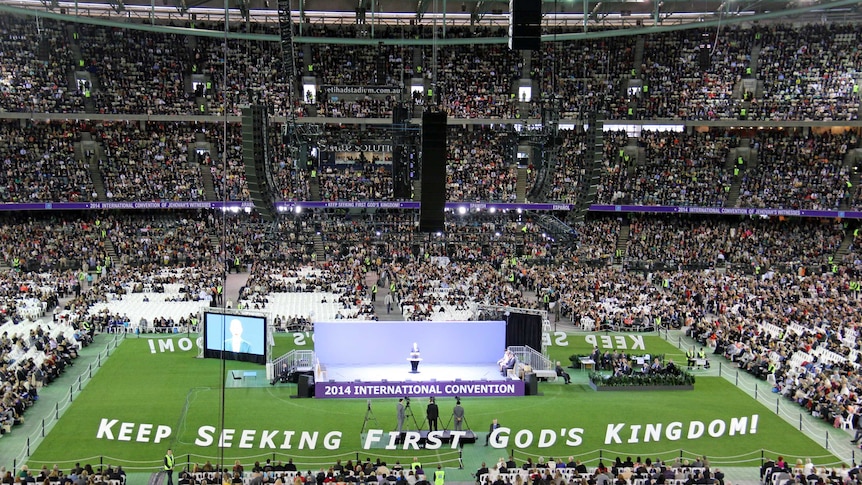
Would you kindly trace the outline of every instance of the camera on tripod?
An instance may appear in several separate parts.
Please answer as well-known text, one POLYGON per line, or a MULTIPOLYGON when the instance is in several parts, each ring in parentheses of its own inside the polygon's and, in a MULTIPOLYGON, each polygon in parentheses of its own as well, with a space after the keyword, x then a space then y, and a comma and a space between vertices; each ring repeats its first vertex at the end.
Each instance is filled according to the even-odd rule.
POLYGON ((405 407, 409 407, 411 402, 410 399, 410 397, 405 396, 405 403, 406 401, 405 407))

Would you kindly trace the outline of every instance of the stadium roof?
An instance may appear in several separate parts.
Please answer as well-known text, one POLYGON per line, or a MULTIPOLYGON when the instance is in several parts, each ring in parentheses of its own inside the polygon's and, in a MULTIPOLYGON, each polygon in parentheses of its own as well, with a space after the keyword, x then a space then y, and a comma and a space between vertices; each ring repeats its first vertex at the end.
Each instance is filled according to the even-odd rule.
MULTIPOLYGON (((554 36, 545 36, 545 40, 631 35, 637 33, 774 20, 809 22, 813 21, 856 22, 862 20, 862 0, 543 0, 543 26, 562 25, 573 34, 554 36)), ((197 31, 205 21, 223 21, 226 12, 234 25, 240 22, 277 23, 277 0, 0 0, 0 12, 34 15, 74 21, 122 26, 133 23, 148 31, 146 24, 164 24, 187 27, 192 20, 197 21, 197 31)), ((289 0, 295 21, 303 20, 310 23, 355 24, 362 22, 371 27, 372 38, 346 40, 351 43, 368 43, 374 41, 374 29, 387 29, 417 25, 436 26, 472 25, 482 27, 507 27, 510 8, 508 1, 468 0, 289 0)), ((387 43, 400 43, 390 38, 387 43)))

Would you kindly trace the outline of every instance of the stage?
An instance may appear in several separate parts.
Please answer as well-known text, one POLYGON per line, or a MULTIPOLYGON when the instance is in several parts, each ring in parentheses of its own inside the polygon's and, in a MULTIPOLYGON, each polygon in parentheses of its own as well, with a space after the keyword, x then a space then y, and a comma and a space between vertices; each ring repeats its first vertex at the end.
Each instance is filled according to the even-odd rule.
POLYGON ((395 381, 454 381, 458 379, 466 381, 502 381, 506 380, 493 362, 488 365, 462 364, 431 364, 424 362, 419 365, 417 374, 411 373, 410 364, 406 361, 402 364, 378 365, 327 365, 325 375, 320 377, 321 381, 334 380, 338 382, 368 381, 379 382, 384 380, 395 381))
POLYGON ((336 321, 332 322, 314 322, 314 364, 313 368, 314 396, 318 398, 378 398, 466 396, 524 396, 524 382, 501 375, 497 362, 507 348, 505 344, 506 324, 502 321, 439 322, 413 322, 336 321), (418 363, 418 372, 411 372, 411 367, 418 363))
POLYGON ((333 365, 321 366, 315 374, 315 398, 357 398, 475 396, 524 396, 524 381, 504 377, 494 363, 482 365, 470 364, 429 364, 423 361, 419 366, 417 373, 412 373, 409 361, 402 364, 366 365, 333 365))

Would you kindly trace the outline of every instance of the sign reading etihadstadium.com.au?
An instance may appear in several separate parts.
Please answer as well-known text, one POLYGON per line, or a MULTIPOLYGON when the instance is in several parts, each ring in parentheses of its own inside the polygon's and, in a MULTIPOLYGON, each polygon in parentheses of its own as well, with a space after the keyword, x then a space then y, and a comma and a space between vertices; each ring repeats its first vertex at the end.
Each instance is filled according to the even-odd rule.
POLYGON ((524 396, 524 381, 518 380, 498 382, 478 381, 465 381, 418 383, 402 382, 398 383, 388 382, 365 382, 353 383, 339 382, 317 383, 315 387, 315 398, 375 398, 432 396, 436 397, 453 396, 483 396, 488 397, 511 396, 524 396))

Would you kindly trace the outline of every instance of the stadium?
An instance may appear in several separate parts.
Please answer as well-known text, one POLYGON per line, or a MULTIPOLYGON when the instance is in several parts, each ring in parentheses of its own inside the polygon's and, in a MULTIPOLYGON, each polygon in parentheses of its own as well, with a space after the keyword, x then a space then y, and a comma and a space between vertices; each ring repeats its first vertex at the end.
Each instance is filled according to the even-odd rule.
POLYGON ((104 1, 0 0, 0 313, 0 483, 66 484, 337 483, 535 485, 843 484, 857 481, 862 394, 859 322, 861 281, 860 13, 858 0, 429 1, 359 0, 104 1))

